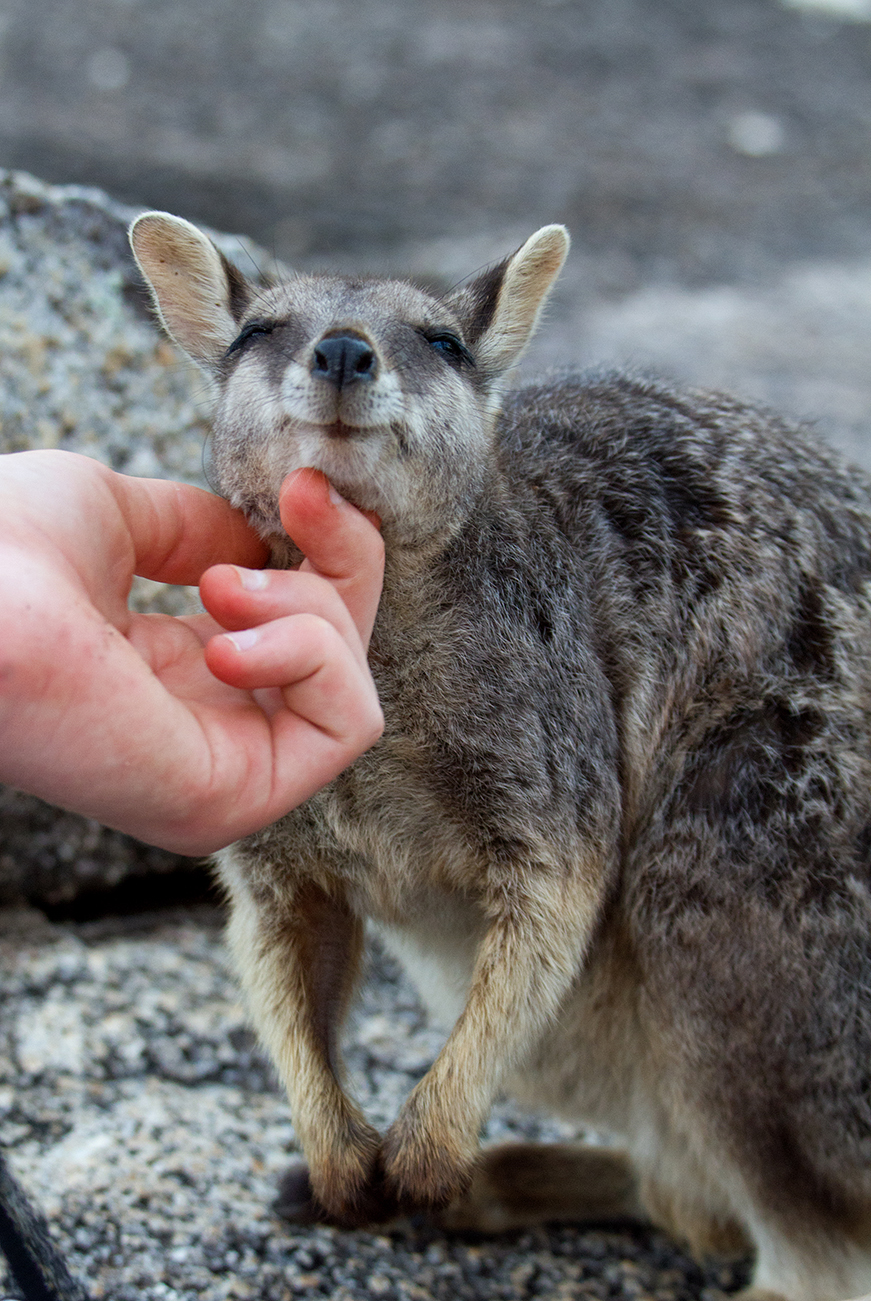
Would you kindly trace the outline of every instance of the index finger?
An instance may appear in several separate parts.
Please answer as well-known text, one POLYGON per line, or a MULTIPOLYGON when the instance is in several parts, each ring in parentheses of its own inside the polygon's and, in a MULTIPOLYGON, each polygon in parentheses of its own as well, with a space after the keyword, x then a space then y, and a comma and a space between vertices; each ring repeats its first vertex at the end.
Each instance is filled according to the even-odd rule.
POLYGON ((135 553, 135 572, 142 577, 173 584, 197 584, 206 568, 219 563, 235 563, 251 568, 263 567, 268 558, 268 549, 241 514, 222 498, 197 487, 167 480, 145 479, 116 474, 111 476, 110 485, 126 522, 135 553))
POLYGON ((301 469, 288 476, 282 486, 279 501, 282 522, 290 537, 307 558, 302 567, 327 579, 341 596, 357 627, 364 646, 368 645, 381 593, 384 565, 384 545, 377 527, 373 520, 337 494, 322 473, 313 469, 301 469))

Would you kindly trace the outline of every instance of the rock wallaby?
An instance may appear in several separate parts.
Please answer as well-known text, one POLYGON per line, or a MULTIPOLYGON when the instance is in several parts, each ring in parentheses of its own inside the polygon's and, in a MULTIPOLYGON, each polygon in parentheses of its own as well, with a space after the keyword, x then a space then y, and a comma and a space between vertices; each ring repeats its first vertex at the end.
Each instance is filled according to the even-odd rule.
POLYGON ((276 565, 295 563, 276 510, 280 481, 297 466, 320 468, 347 498, 382 517, 388 569, 370 655, 387 723, 383 738, 322 793, 278 823, 223 852, 217 866, 232 903, 229 938, 258 1030, 284 1081, 308 1166, 312 1204, 327 1219, 351 1226, 411 1208, 434 1208, 448 1224, 499 1228, 548 1219, 645 1215, 701 1252, 753 1249, 751 1296, 830 1301, 871 1292, 871 484, 803 431, 729 398, 613 374, 561 376, 505 392, 503 380, 524 349, 569 246, 563 227, 545 226, 503 262, 440 298, 402 281, 302 274, 263 290, 249 285, 197 228, 169 214, 147 213, 132 226, 132 244, 168 332, 217 382, 214 459, 218 487, 273 544, 276 565), (431 1007, 452 1025, 443 1049, 385 1134, 377 1133, 343 1089, 338 1037, 356 978, 367 918, 405 963, 431 1007), (623 1150, 525 1144, 479 1151, 479 1131, 498 1090, 622 1136, 623 1150))

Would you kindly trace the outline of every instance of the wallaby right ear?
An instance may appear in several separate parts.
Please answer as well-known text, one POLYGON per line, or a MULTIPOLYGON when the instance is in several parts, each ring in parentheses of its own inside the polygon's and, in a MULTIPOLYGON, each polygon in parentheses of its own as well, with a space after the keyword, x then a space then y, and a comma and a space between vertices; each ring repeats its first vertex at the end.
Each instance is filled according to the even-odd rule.
POLYGON ((482 372, 496 378, 517 362, 535 330, 543 305, 568 253, 570 241, 566 228, 561 225, 549 225, 538 230, 510 257, 482 274, 447 299, 465 323, 467 336, 482 372))
POLYGON ((251 297, 251 290, 244 278, 201 231, 184 219, 163 212, 149 212, 138 217, 131 226, 129 236, 135 258, 151 291, 156 308, 168 333, 191 358, 207 369, 214 369, 238 333, 239 322, 251 297))

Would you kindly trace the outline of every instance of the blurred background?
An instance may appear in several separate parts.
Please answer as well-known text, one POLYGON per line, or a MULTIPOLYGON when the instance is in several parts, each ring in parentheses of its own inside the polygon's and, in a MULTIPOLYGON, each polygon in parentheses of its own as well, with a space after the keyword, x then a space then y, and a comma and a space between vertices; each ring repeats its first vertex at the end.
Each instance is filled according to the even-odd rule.
POLYGON ((225 231, 244 232, 280 258, 299 265, 409 270, 423 276, 455 280, 513 248, 540 223, 564 220, 574 236, 574 254, 532 363, 632 362, 694 381, 730 387, 821 423, 824 430, 871 464, 864 445, 871 353, 871 0, 440 0, 75 0, 0 0, 0 165, 29 170, 48 181, 91 183, 132 204, 170 209, 225 231))

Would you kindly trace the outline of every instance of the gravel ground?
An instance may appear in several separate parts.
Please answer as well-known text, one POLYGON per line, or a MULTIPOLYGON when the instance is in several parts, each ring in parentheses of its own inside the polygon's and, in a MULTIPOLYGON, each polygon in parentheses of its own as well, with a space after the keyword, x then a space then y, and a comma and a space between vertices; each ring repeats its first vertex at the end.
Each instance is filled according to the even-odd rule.
MULTIPOLYGON (((641 1230, 557 1228, 488 1239, 447 1237, 421 1223, 376 1233, 290 1228, 270 1214, 276 1181, 294 1147, 293 1130, 269 1067, 251 1038, 226 961, 217 912, 200 910, 53 927, 36 911, 0 912, 0 978, 4 1013, 0 1027, 0 1139, 22 1181, 47 1212, 71 1265, 96 1297, 122 1301, 223 1301, 226 1297, 284 1301, 299 1295, 336 1301, 375 1297, 395 1301, 512 1301, 516 1298, 711 1301, 741 1282, 740 1272, 712 1264, 703 1272, 661 1234, 641 1230)), ((432 1060, 441 1042, 396 966, 375 952, 347 1054, 353 1090, 374 1123, 383 1127, 432 1060)), ((504 1104, 492 1117, 488 1137, 570 1138, 571 1128, 523 1116, 504 1104)))

